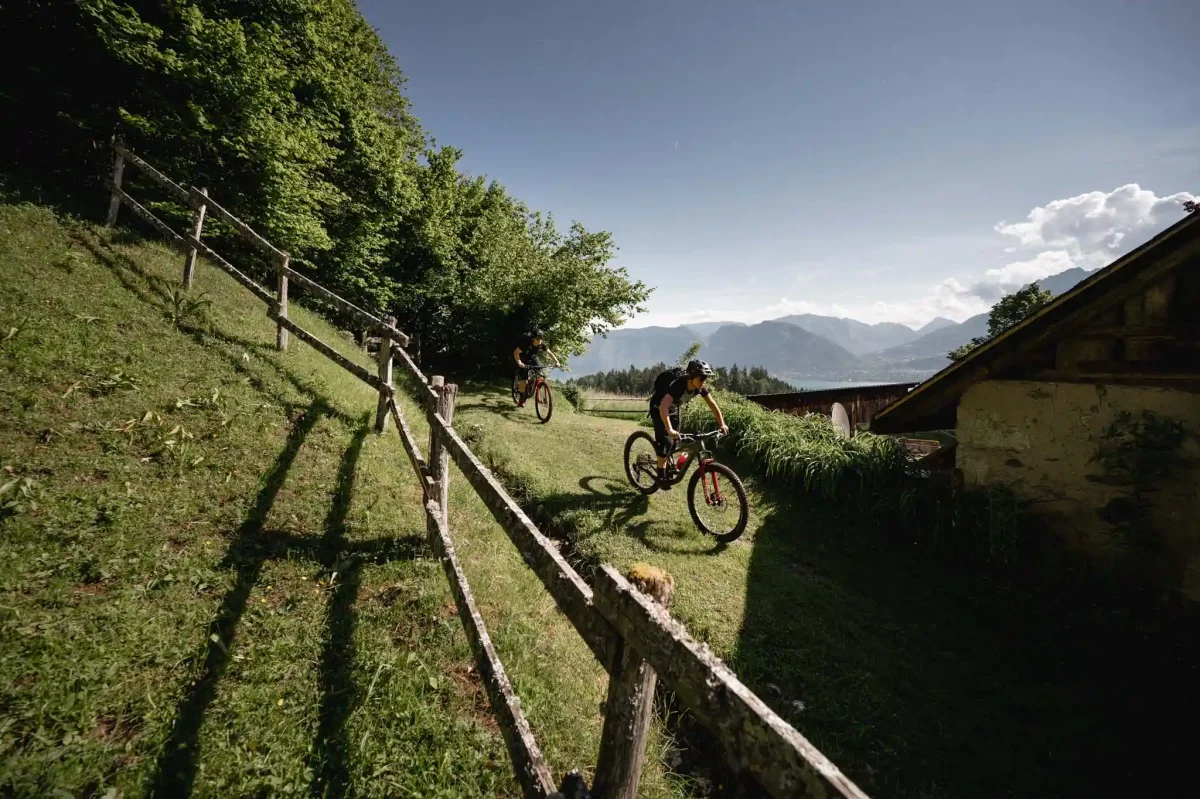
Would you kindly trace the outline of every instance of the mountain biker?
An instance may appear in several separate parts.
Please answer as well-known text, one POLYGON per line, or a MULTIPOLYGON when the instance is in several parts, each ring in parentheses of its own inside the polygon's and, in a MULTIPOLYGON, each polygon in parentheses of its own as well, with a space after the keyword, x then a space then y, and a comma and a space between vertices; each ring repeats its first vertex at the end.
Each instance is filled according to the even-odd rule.
POLYGON ((703 398, 710 409, 722 433, 728 432, 721 410, 705 385, 706 381, 714 372, 706 362, 692 359, 687 365, 683 375, 677 376, 674 370, 669 370, 659 375, 655 382, 655 391, 650 399, 650 412, 655 434, 655 450, 658 457, 658 477, 661 487, 665 490, 672 488, 667 476, 668 457, 680 435, 677 426, 680 416, 680 408, 697 395, 703 398))
POLYGON ((526 336, 521 339, 513 352, 513 356, 518 368, 519 389, 520 397, 517 407, 523 407, 527 396, 527 386, 530 368, 541 366, 539 356, 542 351, 552 358, 556 367, 561 367, 561 362, 544 342, 544 333, 540 328, 535 328, 526 336))

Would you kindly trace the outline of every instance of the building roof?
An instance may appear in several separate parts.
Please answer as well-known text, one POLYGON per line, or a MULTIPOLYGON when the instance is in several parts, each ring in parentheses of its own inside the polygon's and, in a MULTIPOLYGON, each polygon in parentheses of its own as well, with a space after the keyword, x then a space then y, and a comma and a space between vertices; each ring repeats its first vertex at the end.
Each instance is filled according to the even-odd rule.
POLYGON ((1098 314, 1116 306, 1145 289, 1190 258, 1200 257, 1200 210, 1187 216, 1146 243, 1096 272, 1025 319, 989 341, 979 346, 876 414, 871 423, 872 432, 897 434, 921 430, 951 429, 955 427, 958 401, 969 386, 982 379, 1001 379, 1035 349, 1062 338, 1085 325, 1098 314))

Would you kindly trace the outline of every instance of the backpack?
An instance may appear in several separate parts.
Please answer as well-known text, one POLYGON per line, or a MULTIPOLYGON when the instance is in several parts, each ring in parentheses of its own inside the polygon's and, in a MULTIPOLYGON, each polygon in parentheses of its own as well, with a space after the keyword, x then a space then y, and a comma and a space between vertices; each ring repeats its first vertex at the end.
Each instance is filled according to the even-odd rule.
POLYGON ((666 395, 672 383, 676 380, 686 376, 686 370, 681 367, 671 367, 661 373, 655 378, 654 385, 654 396, 660 398, 666 395))

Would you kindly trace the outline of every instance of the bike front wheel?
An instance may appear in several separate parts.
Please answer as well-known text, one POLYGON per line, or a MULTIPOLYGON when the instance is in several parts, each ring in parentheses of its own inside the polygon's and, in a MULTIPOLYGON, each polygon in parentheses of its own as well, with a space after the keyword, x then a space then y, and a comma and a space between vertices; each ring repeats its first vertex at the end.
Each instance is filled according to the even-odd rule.
POLYGON ((543 423, 547 423, 551 418, 553 407, 552 391, 546 382, 542 381, 537 384, 534 392, 535 408, 537 418, 543 423))
POLYGON ((693 474, 688 487, 688 507, 693 521, 700 530, 724 544, 740 537, 745 530, 749 519, 749 503, 745 488, 736 474, 728 467, 720 463, 712 462, 700 468, 693 474))

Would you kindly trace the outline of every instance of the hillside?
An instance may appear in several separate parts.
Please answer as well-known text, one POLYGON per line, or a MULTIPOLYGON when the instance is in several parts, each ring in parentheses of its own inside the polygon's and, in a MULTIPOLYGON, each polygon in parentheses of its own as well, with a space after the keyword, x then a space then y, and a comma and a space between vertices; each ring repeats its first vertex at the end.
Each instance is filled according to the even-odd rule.
POLYGON ((631 366, 642 368, 661 362, 673 363, 683 351, 700 338, 696 333, 685 327, 649 327, 632 329, 619 329, 611 331, 605 336, 594 337, 586 353, 571 359, 570 366, 575 375, 583 375, 631 366))
MULTIPOLYGON (((397 437, 371 431, 377 394, 296 339, 284 355, 274 350, 274 328, 253 296, 202 260, 194 292, 214 301, 198 314, 176 313, 171 299, 183 259, 175 251, 119 233, 60 223, 45 209, 0 205, 0 477, 0 632, 1 796, 244 796, 313 795, 478 797, 519 795, 505 748, 480 685, 440 565, 427 546, 419 489, 397 437)), ((596 762, 604 674, 468 485, 460 479, 450 488, 459 555, 503 661, 556 774, 596 762)), ((294 303, 291 316, 358 364, 372 362, 347 336, 294 303)), ((642 790, 653 796, 675 796, 652 752, 642 790)), ((418 439, 428 435, 421 415, 400 395, 418 439)))
POLYGON ((771 321, 748 326, 725 326, 710 336, 701 351, 704 358, 713 365, 730 366, 736 363, 762 366, 771 372, 801 375, 812 375, 834 373, 854 367, 859 361, 853 354, 828 339, 787 323, 771 321))
POLYGON ((775 321, 796 325, 814 334, 825 337, 852 353, 858 355, 906 343, 919 336, 918 332, 904 325, 893 323, 868 324, 849 318, 839 318, 809 314, 783 316, 775 321))
POLYGON ((916 336, 919 337, 935 331, 945 327, 948 327, 959 324, 948 318, 939 316, 926 323, 916 330, 916 336))
POLYGON ((953 326, 946 326, 904 344, 868 354, 867 358, 870 362, 883 365, 895 365, 923 359, 935 358, 943 358, 948 365, 949 361, 945 356, 951 349, 970 341, 972 337, 986 335, 988 314, 981 313, 953 326))

